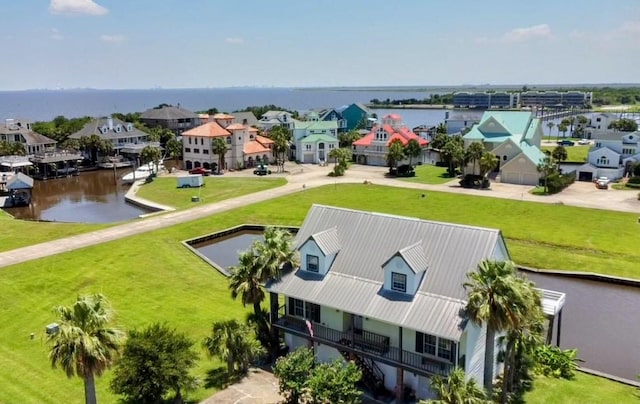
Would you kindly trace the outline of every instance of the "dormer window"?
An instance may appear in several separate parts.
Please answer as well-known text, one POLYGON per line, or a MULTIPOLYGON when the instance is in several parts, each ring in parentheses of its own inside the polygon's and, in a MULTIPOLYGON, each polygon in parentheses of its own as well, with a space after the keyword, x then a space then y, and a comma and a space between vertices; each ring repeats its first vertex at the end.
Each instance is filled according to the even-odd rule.
POLYGON ((311 255, 307 254, 307 261, 306 259, 307 265, 307 270, 311 272, 319 272, 319 257, 314 255, 311 255))
POLYGON ((133 129, 133 125, 130 123, 128 123, 126 127, 126 131, 132 131, 133 129))
POLYGON ((407 287, 407 275, 402 273, 392 272, 392 284, 391 286, 392 290, 404 293, 406 293, 407 287))

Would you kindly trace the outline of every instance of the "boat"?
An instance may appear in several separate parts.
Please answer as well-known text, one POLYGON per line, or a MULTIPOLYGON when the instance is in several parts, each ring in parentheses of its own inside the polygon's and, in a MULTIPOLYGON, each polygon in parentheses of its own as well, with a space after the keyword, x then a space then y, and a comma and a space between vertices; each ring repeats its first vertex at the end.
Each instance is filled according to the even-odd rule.
POLYGON ((122 156, 117 156, 115 157, 111 157, 99 163, 97 167, 108 169, 129 167, 133 166, 133 162, 129 160, 125 160, 122 156))
MULTIPOLYGON (((152 175, 157 173, 156 170, 156 165, 153 163, 149 163, 139 167, 135 170, 124 175, 121 180, 123 184, 131 184, 136 181, 146 179, 152 175)), ((159 172, 164 171, 164 166, 162 161, 160 161, 157 167, 159 172)))

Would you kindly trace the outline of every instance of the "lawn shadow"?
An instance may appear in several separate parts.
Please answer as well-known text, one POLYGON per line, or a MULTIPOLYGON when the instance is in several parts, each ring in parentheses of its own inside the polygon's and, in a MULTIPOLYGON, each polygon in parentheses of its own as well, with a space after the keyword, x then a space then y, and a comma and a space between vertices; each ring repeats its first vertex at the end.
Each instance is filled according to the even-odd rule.
POLYGON ((241 377, 241 375, 228 373, 226 367, 222 367, 214 368, 207 371, 207 375, 204 380, 204 388, 213 388, 221 390, 227 387, 232 384, 236 383, 241 377))

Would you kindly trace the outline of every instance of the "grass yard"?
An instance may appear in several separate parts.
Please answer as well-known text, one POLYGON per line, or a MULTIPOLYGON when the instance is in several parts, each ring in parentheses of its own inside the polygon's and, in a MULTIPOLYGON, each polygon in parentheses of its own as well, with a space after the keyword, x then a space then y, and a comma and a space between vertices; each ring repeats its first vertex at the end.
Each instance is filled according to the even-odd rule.
POLYGON ((212 203, 227 199, 265 190, 285 185, 288 182, 283 178, 226 178, 218 176, 206 176, 204 179, 205 186, 200 189, 194 188, 177 188, 177 181, 175 177, 158 177, 152 182, 141 187, 137 194, 140 197, 178 209, 186 209, 194 206, 191 197, 195 195, 199 195, 201 203, 212 203))
MULTIPOLYGON (((587 161, 588 153, 590 149, 591 145, 577 145, 577 139, 569 139, 576 142, 576 145, 572 146, 565 146, 565 150, 567 151, 567 158, 566 163, 583 163, 587 161)), ((541 149, 543 151, 547 151, 552 152, 556 146, 542 146, 541 149)))
POLYGON ((423 165, 415 166, 415 177, 406 178, 402 178, 403 180, 408 181, 421 183, 428 184, 442 184, 453 180, 456 178, 449 177, 447 174, 447 167, 439 167, 434 165, 424 164, 423 165))
MULTIPOLYGON (((100 292, 109 298, 117 314, 117 323, 124 329, 139 328, 156 321, 163 321, 189 334, 199 344, 215 319, 243 318, 248 309, 230 299, 226 279, 180 245, 178 241, 244 223, 300 225, 312 203, 318 203, 475 225, 501 228, 507 239, 507 245, 515 261, 521 264, 539 267, 585 270, 638 278, 637 266, 640 256, 633 243, 618 242, 637 238, 637 217, 632 214, 433 192, 421 199, 422 191, 362 184, 339 184, 313 189, 167 228, 5 268, 0 271, 0 318, 4 319, 0 332, 0 389, 3 402, 40 403, 81 402, 84 394, 81 379, 69 379, 59 370, 52 370, 47 361, 47 348, 44 342, 44 326, 56 319, 51 310, 56 305, 72 303, 78 294, 100 292), (31 332, 36 333, 35 340, 28 339, 31 332)), ((111 371, 96 381, 100 403, 113 403, 118 399, 107 390, 111 371)), ((204 380, 208 370, 221 366, 219 362, 208 359, 203 353, 194 374, 204 380)), ((215 389, 202 387, 189 398, 199 401, 212 394, 215 389)))
POLYGON ((25 221, 15 219, 3 210, 0 209, 0 228, 2 232, 2 241, 0 244, 0 251, 5 251, 43 242, 75 235, 112 226, 115 224, 79 224, 25 221))
POLYGON ((534 390, 525 394, 524 399, 525 403, 556 404, 591 404, 614 403, 618 404, 629 403, 638 403, 640 399, 637 388, 580 372, 577 372, 574 380, 555 379, 551 378, 541 377, 536 378, 534 384, 534 390))

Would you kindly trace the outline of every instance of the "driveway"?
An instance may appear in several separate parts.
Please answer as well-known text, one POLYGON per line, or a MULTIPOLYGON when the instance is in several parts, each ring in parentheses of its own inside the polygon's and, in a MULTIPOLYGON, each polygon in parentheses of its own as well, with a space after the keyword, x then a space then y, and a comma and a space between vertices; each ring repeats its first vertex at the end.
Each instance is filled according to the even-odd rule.
POLYGON ((279 389, 277 380, 272 373, 256 368, 249 371, 248 375, 239 382, 232 385, 218 392, 207 399, 201 402, 201 404, 273 404, 282 402, 283 398, 279 394, 279 389))

